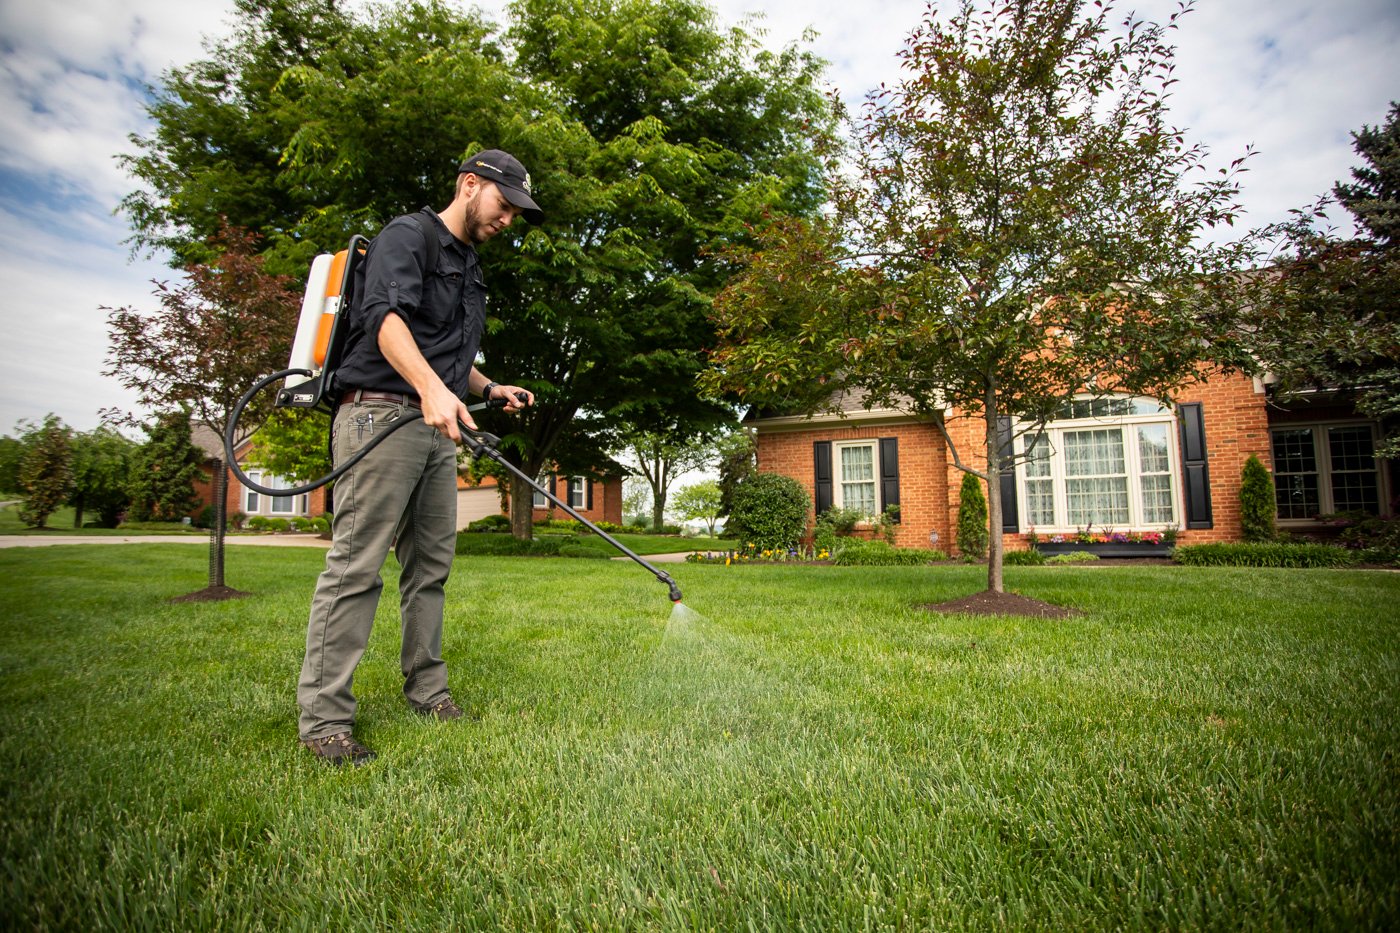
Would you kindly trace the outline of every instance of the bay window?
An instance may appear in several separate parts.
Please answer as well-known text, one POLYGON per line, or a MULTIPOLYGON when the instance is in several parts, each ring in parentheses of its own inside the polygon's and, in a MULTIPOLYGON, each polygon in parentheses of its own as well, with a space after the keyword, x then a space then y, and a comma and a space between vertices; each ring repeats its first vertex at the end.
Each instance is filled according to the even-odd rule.
POLYGON ((1132 397, 1074 399, 1065 404, 1058 419, 1048 423, 1041 433, 1022 436, 1021 449, 1027 458, 1019 465, 1018 506, 1027 526, 1039 531, 1064 532, 1090 528, 1119 530, 1165 528, 1179 524, 1179 480, 1174 412, 1151 399, 1132 397))

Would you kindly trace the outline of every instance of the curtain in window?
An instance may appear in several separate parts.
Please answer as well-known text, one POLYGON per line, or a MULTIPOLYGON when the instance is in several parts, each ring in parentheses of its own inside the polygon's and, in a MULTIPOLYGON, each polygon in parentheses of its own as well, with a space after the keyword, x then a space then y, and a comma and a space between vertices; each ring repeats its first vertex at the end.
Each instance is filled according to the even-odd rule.
POLYGON ((841 472, 842 504, 844 508, 858 511, 865 515, 873 516, 877 513, 873 446, 842 447, 840 454, 841 472))
POLYGON ((1047 435, 1041 434, 1033 438, 1027 437, 1025 442, 1028 458, 1025 464, 1027 513, 1026 522, 1032 527, 1055 526, 1054 495, 1051 462, 1052 451, 1047 435))
POLYGON ((1076 526, 1126 524, 1129 520, 1128 485, 1122 429, 1115 428, 1064 432, 1067 507, 1069 522, 1076 526))
POLYGON ((1143 521, 1149 523, 1170 523, 1173 519, 1173 510, 1167 425, 1163 424, 1138 426, 1139 468, 1143 521))

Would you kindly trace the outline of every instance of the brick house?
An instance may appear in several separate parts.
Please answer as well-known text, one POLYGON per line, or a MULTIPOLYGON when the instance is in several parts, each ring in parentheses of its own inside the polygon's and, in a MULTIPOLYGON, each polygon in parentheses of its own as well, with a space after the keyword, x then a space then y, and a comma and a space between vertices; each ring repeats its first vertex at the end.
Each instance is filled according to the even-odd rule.
MULTIPOLYGON (((1039 438, 1023 435, 1015 440, 1017 454, 1034 447, 1035 456, 1001 475, 1004 544, 1009 549, 1026 548, 1029 531, 1045 536, 1092 527, 1101 531, 1176 530, 1183 545, 1241 539, 1239 492, 1243 464, 1254 453, 1275 475, 1281 530, 1317 531, 1316 515, 1351 510, 1392 515, 1392 499, 1400 490, 1396 464, 1374 458, 1381 428, 1334 398, 1319 396, 1282 408, 1272 403, 1264 380, 1230 375, 1187 389, 1170 407, 1142 397, 1075 398, 1039 438)), ((929 421, 894 410, 866 409, 857 394, 842 400, 840 415, 794 416, 752 411, 745 421, 756 432, 758 470, 792 476, 813 496, 814 515, 830 506, 853 508, 875 516, 891 503, 900 507, 896 544, 953 550, 962 478, 937 427, 929 421)), ((948 411, 943 421, 964 462, 984 466, 983 421, 948 411)))

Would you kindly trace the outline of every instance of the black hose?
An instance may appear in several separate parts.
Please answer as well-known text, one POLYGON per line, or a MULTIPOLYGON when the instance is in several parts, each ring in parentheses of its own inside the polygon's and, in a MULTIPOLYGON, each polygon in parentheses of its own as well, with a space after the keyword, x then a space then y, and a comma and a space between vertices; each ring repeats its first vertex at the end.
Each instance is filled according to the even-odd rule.
POLYGON ((375 433, 370 442, 329 473, 304 485, 290 488, 275 489, 261 485, 250 479, 238 464, 234 451, 236 427, 242 413, 255 395, 273 382, 294 375, 313 376, 312 371, 304 369, 288 369, 269 375, 258 382, 242 396, 232 411, 224 432, 224 445, 226 458, 230 468, 243 485, 254 492, 273 497, 289 497, 308 493, 325 485, 338 478, 355 465, 370 451, 396 430, 412 422, 414 418, 405 418, 389 424, 384 430, 375 433))

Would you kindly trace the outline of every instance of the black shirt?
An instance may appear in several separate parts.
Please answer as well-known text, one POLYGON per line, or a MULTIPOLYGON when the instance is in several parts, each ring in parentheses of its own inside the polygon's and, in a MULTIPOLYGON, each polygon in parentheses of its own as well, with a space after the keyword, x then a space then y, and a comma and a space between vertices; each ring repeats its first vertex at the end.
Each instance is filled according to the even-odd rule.
POLYGON ((468 392, 468 378, 477 355, 485 321, 486 291, 476 250, 456 238, 433 212, 425 208, 421 213, 394 218, 371 242, 356 272, 349 321, 351 327, 342 362, 335 378, 337 392, 355 388, 411 394, 415 389, 386 361, 378 346, 378 334, 387 314, 396 313, 405 321, 424 359, 453 393, 464 400, 468 392), (435 269, 424 270, 430 253, 424 236, 436 236, 439 246, 435 269))

